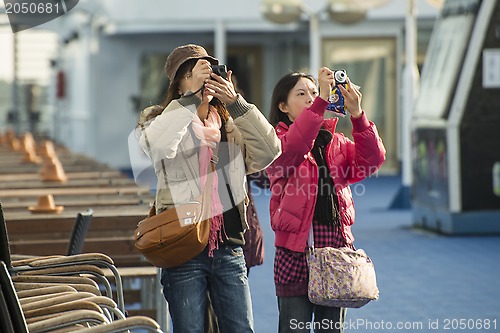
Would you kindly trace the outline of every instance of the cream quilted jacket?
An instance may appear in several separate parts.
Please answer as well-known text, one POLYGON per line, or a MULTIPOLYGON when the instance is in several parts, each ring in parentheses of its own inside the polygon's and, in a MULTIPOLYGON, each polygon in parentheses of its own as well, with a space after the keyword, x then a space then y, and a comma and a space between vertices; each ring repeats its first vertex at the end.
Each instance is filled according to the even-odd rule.
MULTIPOLYGON (((197 142, 190 129, 191 123, 196 114, 196 109, 201 102, 199 98, 195 96, 181 98, 170 103, 161 114, 154 119, 141 133, 139 142, 145 153, 150 157, 153 162, 158 181, 156 196, 156 202, 157 212, 181 203, 185 203, 199 196, 201 192, 199 178, 200 173, 196 146, 197 142)), ((264 169, 276 159, 281 152, 281 142, 277 137, 273 128, 255 105, 247 103, 242 96, 238 96, 237 102, 228 105, 228 110, 231 117, 226 124, 230 163, 225 166, 234 200, 239 210, 244 231, 248 228, 246 220, 246 208, 248 201, 246 190, 246 174, 253 173, 264 169)))

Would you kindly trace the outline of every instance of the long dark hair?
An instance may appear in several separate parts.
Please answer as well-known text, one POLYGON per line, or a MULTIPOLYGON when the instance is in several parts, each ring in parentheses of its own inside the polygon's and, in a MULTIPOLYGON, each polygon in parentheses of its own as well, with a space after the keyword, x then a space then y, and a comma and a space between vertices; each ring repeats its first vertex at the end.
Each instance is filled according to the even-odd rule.
POLYGON ((299 72, 291 72, 282 77, 277 83, 273 91, 269 116, 269 120, 272 125, 275 126, 280 122, 287 122, 288 116, 280 110, 279 106, 281 102, 287 103, 289 93, 301 78, 305 78, 310 80, 316 84, 315 78, 311 75, 299 72))

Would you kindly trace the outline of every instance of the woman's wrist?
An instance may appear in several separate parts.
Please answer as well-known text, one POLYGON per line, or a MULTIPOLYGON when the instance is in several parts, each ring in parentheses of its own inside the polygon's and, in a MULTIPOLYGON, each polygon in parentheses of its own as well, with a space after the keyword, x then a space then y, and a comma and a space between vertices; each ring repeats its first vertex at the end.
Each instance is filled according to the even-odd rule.
POLYGON ((352 112, 348 110, 351 116, 352 117, 356 119, 361 117, 363 115, 363 111, 360 107, 358 110, 352 112))
POLYGON ((353 131, 358 133, 364 131, 370 127, 370 123, 366 116, 365 112, 362 109, 361 115, 357 118, 351 115, 351 120, 353 128, 353 131))
POLYGON ((325 93, 321 94, 321 93, 317 96, 319 97, 325 101, 328 102, 329 100, 330 93, 329 95, 329 93, 327 94, 325 93))
POLYGON ((321 97, 319 96, 317 96, 314 101, 312 105, 309 108, 311 111, 321 116, 323 116, 325 112, 329 102, 321 97))
POLYGON ((236 100, 232 103, 226 105, 229 113, 232 118, 235 119, 243 115, 249 111, 252 107, 240 94, 236 94, 236 100))

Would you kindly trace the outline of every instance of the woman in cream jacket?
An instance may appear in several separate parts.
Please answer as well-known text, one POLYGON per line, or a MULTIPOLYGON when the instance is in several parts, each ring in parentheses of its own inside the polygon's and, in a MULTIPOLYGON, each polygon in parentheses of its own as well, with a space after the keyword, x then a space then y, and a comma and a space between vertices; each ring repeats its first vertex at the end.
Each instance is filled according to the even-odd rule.
POLYGON ((248 199, 246 191, 246 175, 262 170, 272 163, 280 153, 280 143, 273 128, 255 105, 250 104, 234 90, 229 71, 226 79, 212 72, 212 66, 218 63, 217 59, 209 56, 201 46, 191 44, 178 47, 168 56, 165 68, 170 83, 164 105, 146 108, 140 116, 139 123, 141 129, 140 144, 153 163, 158 180, 156 196, 157 212, 194 199, 202 193, 210 160, 218 160, 217 171, 214 175, 212 197, 212 217, 209 243, 203 252, 185 264, 169 269, 163 269, 161 281, 173 323, 174 332, 203 332, 203 324, 207 290, 218 318, 220 332, 253 332, 253 318, 244 258, 241 247, 244 243, 243 233, 247 230, 246 209, 248 199))

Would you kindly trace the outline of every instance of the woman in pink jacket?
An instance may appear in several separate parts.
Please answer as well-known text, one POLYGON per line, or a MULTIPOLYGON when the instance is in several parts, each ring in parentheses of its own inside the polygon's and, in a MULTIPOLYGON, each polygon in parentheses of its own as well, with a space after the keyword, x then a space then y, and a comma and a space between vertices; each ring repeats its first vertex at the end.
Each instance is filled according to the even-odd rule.
POLYGON ((354 222, 354 205, 349 185, 364 179, 377 170, 385 160, 385 149, 373 123, 369 121, 361 107, 361 92, 348 81, 348 89, 339 84, 352 124, 354 142, 339 133, 334 133, 338 118, 324 119, 330 91, 335 82, 332 71, 324 66, 318 73, 319 93, 313 76, 301 73, 291 73, 284 76, 275 87, 271 103, 270 119, 282 144, 282 154, 266 170, 270 178, 272 194, 270 204, 271 223, 275 234, 275 253, 274 276, 279 313, 279 332, 308 332, 312 326, 322 332, 342 332, 345 309, 313 305, 307 297, 308 275, 305 253, 309 232, 313 226, 315 247, 353 247, 354 240, 350 227, 354 222))

